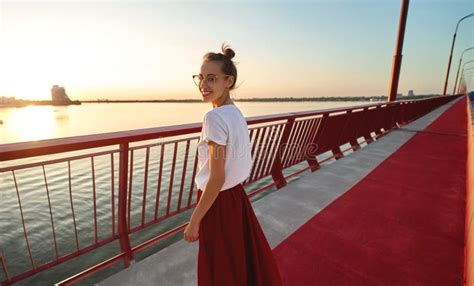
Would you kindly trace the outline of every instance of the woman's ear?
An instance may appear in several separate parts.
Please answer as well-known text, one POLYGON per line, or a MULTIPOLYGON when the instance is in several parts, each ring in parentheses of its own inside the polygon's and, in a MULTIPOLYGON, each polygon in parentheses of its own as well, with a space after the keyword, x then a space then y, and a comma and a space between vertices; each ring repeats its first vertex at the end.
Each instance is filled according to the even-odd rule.
POLYGON ((226 87, 229 88, 233 85, 235 78, 234 76, 229 76, 230 82, 230 84, 226 87))

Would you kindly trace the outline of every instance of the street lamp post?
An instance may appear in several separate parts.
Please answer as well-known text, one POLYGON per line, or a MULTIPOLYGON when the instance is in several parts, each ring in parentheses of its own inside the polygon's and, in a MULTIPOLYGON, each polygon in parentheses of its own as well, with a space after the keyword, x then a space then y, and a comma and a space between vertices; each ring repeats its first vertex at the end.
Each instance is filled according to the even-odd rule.
POLYGON ((470 60, 470 61, 465 62, 462 67, 462 70, 461 75, 463 73, 467 64, 474 63, 474 60, 470 60))
POLYGON ((471 78, 474 74, 474 72, 466 73, 464 73, 464 69, 463 71, 460 78, 458 90, 457 94, 459 94, 460 93, 462 89, 466 87, 466 78, 470 76, 471 78))
POLYGON ((392 76, 388 99, 389 102, 394 101, 396 98, 398 87, 400 71, 402 58, 402 51, 406 24, 409 2, 409 0, 403 0, 402 3, 400 18, 399 25, 398 35, 396 47, 396 54, 394 55, 392 67, 392 76))
POLYGON ((462 69, 465 69, 466 65, 474 62, 474 60, 470 60, 466 62, 463 64, 463 65, 462 69))
MULTIPOLYGON (((460 80, 460 85, 462 81, 465 80, 466 71, 473 70, 474 68, 474 67, 466 69, 466 65, 470 63, 474 63, 474 60, 470 60, 470 61, 465 62, 462 69, 460 80)), ((460 89, 461 88, 458 88, 458 94, 460 89)))
POLYGON ((468 83, 467 83, 466 79, 471 79, 474 75, 474 74, 472 71, 471 73, 463 74, 462 75, 458 89, 458 93, 456 94, 464 93, 466 92, 467 86, 468 83))
POLYGON ((470 68, 463 70, 462 75, 463 80, 466 82, 466 79, 473 75, 474 73, 474 72, 471 71, 474 70, 474 67, 473 67, 471 68, 470 68))
POLYGON ((449 58, 447 70, 445 83, 443 93, 443 95, 446 95, 446 93, 448 82, 450 69, 452 58, 453 51, 455 43, 456 37, 457 32, 459 25, 463 20, 472 16, 474 16, 474 13, 468 14, 470 15, 465 16, 459 20, 456 26, 455 32, 453 36, 453 38, 451 50, 449 58))
POLYGON ((471 50, 473 50, 474 49, 474 45, 473 47, 468 48, 463 51, 460 58, 457 71, 455 82, 453 90, 453 93, 454 95, 456 90, 458 78, 463 57, 465 52, 471 50))

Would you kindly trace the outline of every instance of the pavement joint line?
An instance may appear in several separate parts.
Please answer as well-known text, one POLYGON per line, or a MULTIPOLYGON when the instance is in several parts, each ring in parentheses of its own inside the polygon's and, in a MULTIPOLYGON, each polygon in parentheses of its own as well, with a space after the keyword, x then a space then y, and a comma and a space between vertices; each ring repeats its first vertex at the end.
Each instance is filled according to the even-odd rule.
POLYGON ((439 132, 435 132, 419 130, 415 129, 399 128, 392 131, 402 131, 418 133, 429 134, 436 135, 449 136, 466 137, 466 135, 464 134, 447 133, 439 132))

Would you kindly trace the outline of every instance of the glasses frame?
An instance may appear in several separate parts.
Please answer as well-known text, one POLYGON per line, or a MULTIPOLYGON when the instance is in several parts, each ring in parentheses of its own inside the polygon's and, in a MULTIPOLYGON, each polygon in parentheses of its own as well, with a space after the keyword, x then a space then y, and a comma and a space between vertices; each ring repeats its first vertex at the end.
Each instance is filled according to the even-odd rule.
MULTIPOLYGON (((199 87, 200 87, 201 83, 206 80, 207 82, 207 79, 203 77, 201 80, 200 76, 202 76, 199 74, 197 75, 192 75, 193 80, 196 86, 199 87), (199 81, 199 83, 196 82, 196 77, 199 81)), ((212 75, 216 78, 214 79, 217 80, 222 77, 222 78, 226 78, 232 75, 212 75)), ((207 83, 211 85, 215 83, 209 83, 209 82, 207 83)))

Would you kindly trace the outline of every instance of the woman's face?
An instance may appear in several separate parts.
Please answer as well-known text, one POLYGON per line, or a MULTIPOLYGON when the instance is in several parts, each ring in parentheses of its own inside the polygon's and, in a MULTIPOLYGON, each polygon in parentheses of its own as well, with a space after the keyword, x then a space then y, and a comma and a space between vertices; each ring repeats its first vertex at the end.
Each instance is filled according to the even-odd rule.
POLYGON ((204 102, 218 102, 221 97, 226 94, 233 83, 233 76, 227 76, 221 71, 221 62, 204 61, 202 65, 200 74, 204 80, 202 80, 199 86, 200 91, 202 95, 204 102))

